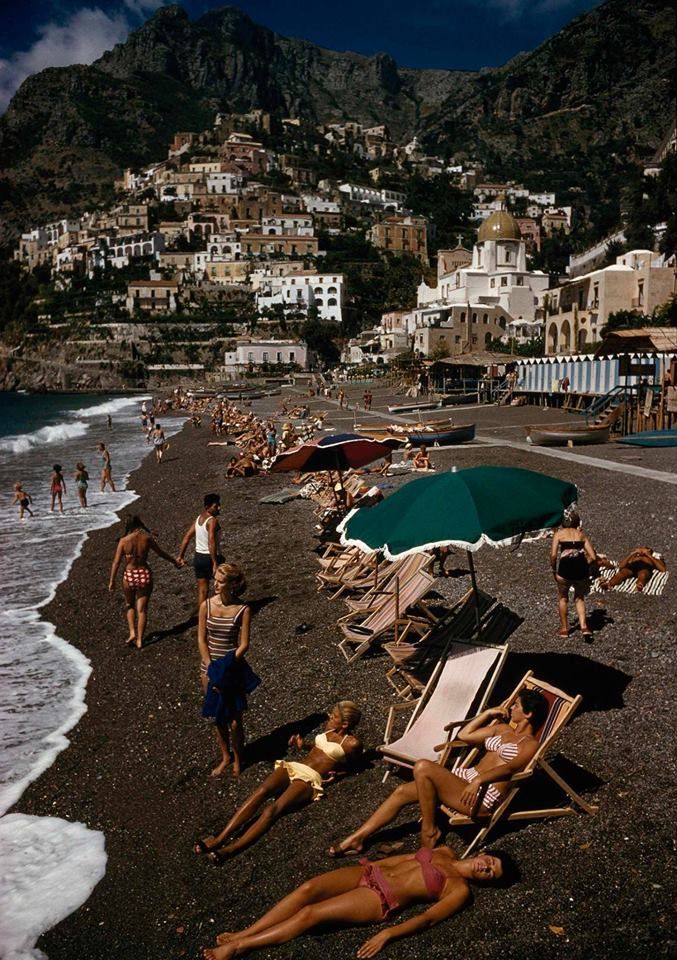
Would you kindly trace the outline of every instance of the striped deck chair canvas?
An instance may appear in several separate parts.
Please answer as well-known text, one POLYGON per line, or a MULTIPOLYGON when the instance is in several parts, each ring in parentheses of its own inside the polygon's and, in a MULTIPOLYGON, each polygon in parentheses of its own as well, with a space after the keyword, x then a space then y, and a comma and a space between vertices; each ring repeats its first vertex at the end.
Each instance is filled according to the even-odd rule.
MULTIPOLYGON (((389 711, 383 745, 377 748, 388 765, 412 768, 418 759, 438 760, 437 744, 445 740, 447 724, 455 718, 459 718, 453 735, 466 718, 481 711, 492 692, 507 654, 507 645, 495 646, 456 641, 449 644, 419 699, 392 705, 389 711), (402 735, 398 739, 390 740, 396 715, 407 709, 411 710, 411 716, 402 735)), ((390 773, 387 769, 384 781, 390 773)))
MULTIPOLYGON (((484 841, 493 828, 502 820, 510 821, 536 819, 578 814, 579 809, 591 815, 597 813, 598 807, 588 803, 559 775, 545 759, 545 754, 553 744, 580 704, 582 699, 580 695, 573 697, 537 678, 529 670, 505 703, 508 707, 523 688, 536 690, 544 695, 550 706, 547 718, 537 735, 540 746, 525 769, 513 775, 508 782, 508 789, 502 800, 494 809, 489 817, 465 816, 443 805, 442 810, 448 817, 451 826, 478 826, 477 832, 461 856, 467 857, 475 847, 484 841), (524 810, 508 812, 523 783, 529 780, 537 769, 541 771, 558 785, 571 801, 564 806, 524 810)), ((473 749, 455 763, 453 769, 472 765, 479 750, 473 749)), ((475 809, 480 810, 484 791, 480 791, 475 809)), ((457 741, 453 745, 465 746, 457 741)))

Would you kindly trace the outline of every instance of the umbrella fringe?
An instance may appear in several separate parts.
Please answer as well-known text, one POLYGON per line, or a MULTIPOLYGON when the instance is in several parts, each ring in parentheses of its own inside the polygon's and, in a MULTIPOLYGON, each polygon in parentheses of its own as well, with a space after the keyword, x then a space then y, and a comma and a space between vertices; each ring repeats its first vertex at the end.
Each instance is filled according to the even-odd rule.
MULTIPOLYGON (((390 561, 394 561, 416 553, 431 551, 439 547, 447 546, 456 547, 473 553, 478 551, 486 545, 496 548, 507 547, 519 547, 522 543, 536 541, 547 538, 553 534, 553 527, 547 527, 534 531, 530 531, 528 535, 522 534, 498 540, 493 540, 484 534, 475 544, 460 540, 437 540, 397 553, 392 553, 387 544, 374 548, 359 539, 347 537, 342 530, 340 543, 347 546, 356 546, 365 553, 374 553, 382 550, 385 557, 390 561)), ((341 530, 350 518, 349 513, 336 530, 341 530)))

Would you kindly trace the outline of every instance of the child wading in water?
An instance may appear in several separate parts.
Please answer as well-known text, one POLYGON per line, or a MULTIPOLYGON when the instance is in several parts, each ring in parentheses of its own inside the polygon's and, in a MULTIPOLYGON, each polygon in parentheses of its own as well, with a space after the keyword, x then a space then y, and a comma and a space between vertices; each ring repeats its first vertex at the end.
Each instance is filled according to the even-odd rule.
POLYGON ((60 512, 63 513, 63 507, 62 498, 66 491, 66 484, 62 472, 62 467, 58 464, 54 464, 51 479, 51 510, 53 513, 56 500, 58 499, 60 512))
POLYGON ((34 515, 30 507, 33 501, 31 495, 24 490, 21 482, 14 483, 14 498, 13 505, 18 504, 20 508, 19 518, 24 520, 24 513, 27 512, 31 517, 34 515))
POLYGON ((89 476, 88 472, 82 462, 77 462, 76 467, 75 482, 81 507, 85 508, 88 506, 87 499, 87 495, 89 476))

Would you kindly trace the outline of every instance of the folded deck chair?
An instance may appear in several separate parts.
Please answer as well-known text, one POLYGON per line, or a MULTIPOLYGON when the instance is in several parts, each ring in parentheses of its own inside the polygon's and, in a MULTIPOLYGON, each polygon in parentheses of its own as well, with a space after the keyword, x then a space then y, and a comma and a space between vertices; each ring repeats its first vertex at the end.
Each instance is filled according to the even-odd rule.
POLYGON ((345 563, 339 563, 316 574, 316 578, 319 583, 318 591, 328 587, 335 590, 344 585, 364 585, 365 590, 368 585, 372 586, 376 583, 377 569, 377 555, 364 553, 358 549, 356 553, 347 559, 345 563))
POLYGON ((263 497, 259 499, 259 503, 266 504, 283 504, 295 499, 299 498, 300 494, 298 487, 287 487, 263 497))
POLYGON ((394 593, 387 596, 369 613, 351 613, 339 619, 338 625, 344 636, 338 645, 349 663, 355 662, 376 640, 381 639, 393 630, 396 642, 400 636, 405 638, 411 633, 418 633, 420 637, 427 636, 438 620, 427 607, 423 599, 433 586, 435 579, 431 574, 422 570, 403 584, 398 586, 394 593), (418 612, 418 616, 414 614, 414 610, 418 612))
MULTIPOLYGON (((422 570, 430 571, 433 563, 432 555, 424 553, 416 553, 390 563, 384 562, 379 569, 379 574, 376 585, 361 596, 344 598, 350 612, 365 612, 371 609, 383 599, 386 595, 394 593, 397 588, 396 578, 399 578, 399 589, 402 589, 403 584, 411 577, 416 575, 422 570)), ((339 596, 339 591, 332 598, 339 596)))
MULTIPOLYGON (((577 814, 578 810, 570 803, 564 806, 508 812, 522 785, 530 780, 536 770, 540 770, 556 783, 577 807, 593 816, 599 808, 588 803, 555 771, 545 759, 545 754, 552 746, 580 704, 582 696, 573 697, 537 678, 529 670, 504 704, 508 708, 523 688, 540 691, 550 703, 549 714, 537 735, 540 746, 525 769, 513 775, 508 782, 508 789, 503 799, 491 812, 489 817, 476 817, 475 812, 480 810, 485 788, 481 789, 472 816, 465 816, 443 805, 442 810, 448 817, 451 826, 478 826, 477 832, 461 856, 466 857, 478 844, 482 843, 494 827, 503 820, 510 821, 535 819, 577 814)), ((451 740, 442 746, 440 762, 447 765, 454 750, 459 748, 467 750, 467 744, 451 740)), ((452 769, 472 766, 479 751, 475 748, 465 753, 452 769)))
POLYGON ((456 734, 462 720, 480 713, 492 692, 507 655, 507 644, 497 646, 449 641, 421 696, 417 700, 400 702, 390 707, 384 738, 385 743, 378 748, 389 766, 383 779, 386 780, 393 766, 412 768, 418 759, 438 760, 437 746, 446 739, 446 726, 451 719, 459 719, 459 724, 452 730, 452 739, 456 734), (394 740, 390 740, 396 718, 403 710, 413 710, 402 736, 394 740))
MULTIPOLYGON (((484 639, 484 629, 488 616, 497 603, 496 599, 481 591, 476 595, 469 589, 454 605, 440 621, 434 633, 423 642, 409 642, 385 643, 384 648, 393 662, 393 666, 386 672, 386 679, 400 697, 410 698, 415 692, 421 692, 448 643, 455 639, 469 641, 484 639), (481 637, 478 636, 477 617, 478 605, 479 609, 481 637)), ((494 639, 487 637, 487 642, 494 643, 494 639)))

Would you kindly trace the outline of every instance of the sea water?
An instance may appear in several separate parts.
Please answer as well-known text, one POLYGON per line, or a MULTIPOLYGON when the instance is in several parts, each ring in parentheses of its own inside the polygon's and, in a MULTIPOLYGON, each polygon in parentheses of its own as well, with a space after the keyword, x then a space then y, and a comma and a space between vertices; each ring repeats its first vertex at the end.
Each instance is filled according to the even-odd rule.
MULTIPOLYGON (((0 816, 17 803, 27 785, 38 777, 68 745, 67 733, 86 711, 86 685, 91 669, 88 659, 59 636, 41 614, 80 553, 89 531, 113 525, 119 511, 137 497, 127 484, 128 477, 149 451, 140 418, 142 397, 0 394, 0 816), (67 487, 63 513, 50 511, 50 478, 53 464, 61 464, 67 487), (118 492, 99 492, 101 457, 96 445, 103 441, 111 453, 112 473, 118 492), (12 505, 14 483, 19 481, 32 496, 34 516, 19 520, 19 507, 12 505), (80 507, 74 480, 75 463, 82 460, 89 472, 88 508, 80 507)), ((30 817, 17 812, 0 818, 0 960, 35 960, 45 955, 33 947, 39 935, 82 904, 106 871, 105 837, 81 824, 61 820, 56 800, 52 817, 30 817)), ((159 418, 167 437, 179 430, 183 421, 178 417, 159 418)))

